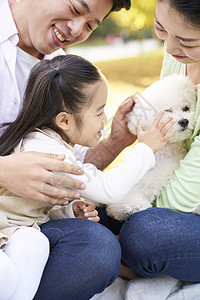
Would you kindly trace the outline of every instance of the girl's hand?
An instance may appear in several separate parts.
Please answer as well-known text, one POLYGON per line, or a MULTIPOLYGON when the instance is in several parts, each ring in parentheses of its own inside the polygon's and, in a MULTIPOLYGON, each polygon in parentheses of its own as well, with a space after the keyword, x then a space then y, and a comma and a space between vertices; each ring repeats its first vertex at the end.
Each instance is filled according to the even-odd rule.
POLYGON ((92 221, 99 222, 100 218, 98 216, 98 212, 95 208, 95 206, 93 203, 84 201, 82 200, 75 200, 74 202, 73 200, 73 205, 72 205, 75 217, 77 218, 81 218, 90 220, 92 221))
POLYGON ((146 144, 150 147, 151 147, 154 153, 155 153, 161 149, 173 135, 175 133, 173 132, 168 132, 174 125, 177 122, 171 117, 167 117, 162 119, 164 112, 159 112, 155 118, 151 126, 147 131, 143 131, 141 125, 137 125, 137 130, 138 142, 141 142, 146 144))

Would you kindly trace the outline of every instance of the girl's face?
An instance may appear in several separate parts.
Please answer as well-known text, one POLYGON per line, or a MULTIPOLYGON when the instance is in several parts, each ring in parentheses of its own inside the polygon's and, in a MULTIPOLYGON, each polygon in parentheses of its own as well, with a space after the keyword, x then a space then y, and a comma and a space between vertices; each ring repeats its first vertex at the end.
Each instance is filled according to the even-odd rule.
POLYGON ((200 61, 200 28, 188 22, 185 17, 180 14, 173 8, 169 6, 169 1, 163 1, 158 0, 156 9, 155 18, 155 29, 157 36, 161 39, 165 41, 165 45, 167 53, 170 54, 178 61, 186 64, 200 61))
POLYGON ((18 45, 24 50, 35 57, 39 57, 44 54, 49 54, 58 49, 77 43, 79 43, 87 39, 94 29, 102 22, 104 18, 110 11, 113 5, 113 0, 33 0, 20 0, 11 6, 19 33, 20 41, 18 45), (23 19, 21 14, 23 13, 23 19))
POLYGON ((87 87, 86 93, 91 96, 91 102, 90 107, 86 106, 80 114, 80 116, 82 123, 79 129, 73 117, 72 118, 70 128, 66 133, 71 145, 77 144, 89 147, 94 147, 98 142, 102 135, 102 131, 107 120, 104 110, 107 100, 107 93, 108 93, 106 81, 104 79, 94 84, 87 87))

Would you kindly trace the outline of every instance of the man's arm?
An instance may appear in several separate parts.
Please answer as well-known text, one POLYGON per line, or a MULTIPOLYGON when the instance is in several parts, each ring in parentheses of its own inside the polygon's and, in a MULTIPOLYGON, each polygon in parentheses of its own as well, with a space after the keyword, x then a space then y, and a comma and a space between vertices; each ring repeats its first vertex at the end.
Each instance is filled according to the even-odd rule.
POLYGON ((133 107, 135 102, 133 98, 129 98, 123 102, 119 107, 113 119, 111 127, 111 132, 109 136, 97 144, 94 148, 90 148, 87 152, 85 158, 84 163, 91 163, 95 165, 99 170, 103 170, 120 154, 122 150, 134 143, 137 137, 130 132, 127 126, 126 118, 126 114, 131 111, 133 107))
POLYGON ((82 170, 79 168, 63 161, 65 159, 65 155, 59 155, 35 152, 24 152, 0 157, 0 187, 5 188, 18 195, 27 198, 34 199, 56 205, 54 204, 64 205, 68 203, 65 198, 77 198, 80 196, 78 192, 71 189, 85 189, 85 184, 79 180, 68 177, 61 174, 53 173, 54 172, 58 172, 74 174, 78 175, 83 174, 82 170), (58 186, 67 187, 65 189, 58 186))

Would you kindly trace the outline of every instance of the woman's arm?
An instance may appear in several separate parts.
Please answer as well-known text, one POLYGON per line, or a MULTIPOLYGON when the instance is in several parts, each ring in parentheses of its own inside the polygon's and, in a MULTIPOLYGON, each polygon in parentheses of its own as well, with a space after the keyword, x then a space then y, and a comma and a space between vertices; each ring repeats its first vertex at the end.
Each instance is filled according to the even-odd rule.
POLYGON ((197 136, 191 146, 191 149, 185 157, 180 163, 180 165, 172 177, 166 189, 163 190, 161 194, 158 198, 156 202, 158 207, 164 207, 183 212, 193 212, 200 203, 200 136, 197 136))

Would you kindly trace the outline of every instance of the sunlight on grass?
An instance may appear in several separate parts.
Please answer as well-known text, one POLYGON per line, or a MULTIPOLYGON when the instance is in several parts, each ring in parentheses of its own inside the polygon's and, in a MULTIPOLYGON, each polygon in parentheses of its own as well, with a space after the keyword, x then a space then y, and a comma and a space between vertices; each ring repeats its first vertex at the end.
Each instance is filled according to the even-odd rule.
MULTIPOLYGON (((108 119, 108 123, 105 131, 107 136, 109 133, 109 128, 111 124, 111 121, 120 103, 124 100, 129 96, 143 91, 146 87, 150 85, 154 82, 159 79, 159 76, 162 64, 162 61, 164 53, 162 48, 147 54, 143 54, 137 57, 103 62, 96 63, 106 77, 108 82, 108 87, 109 91, 108 100, 105 110, 108 119)), ((120 162, 121 162, 133 146, 130 146, 125 149, 113 162, 106 170, 114 167, 120 162)))
POLYGON ((122 59, 110 61, 95 63, 99 67, 106 77, 108 81, 113 82, 125 82, 134 85, 138 87, 144 88, 151 84, 159 78, 164 52, 163 48, 161 48, 149 53, 143 54, 139 56, 131 58, 122 59))

